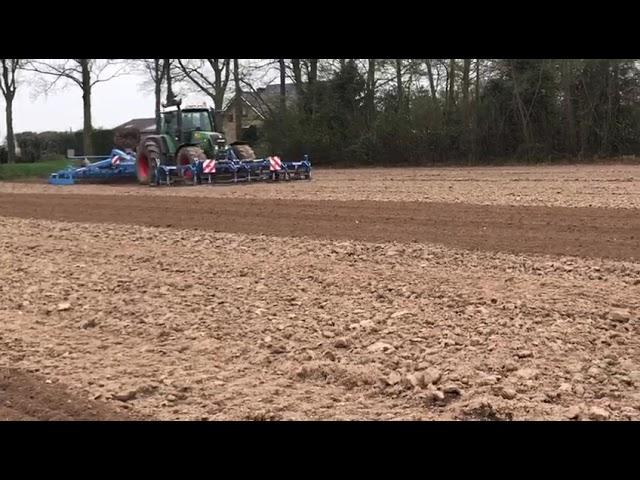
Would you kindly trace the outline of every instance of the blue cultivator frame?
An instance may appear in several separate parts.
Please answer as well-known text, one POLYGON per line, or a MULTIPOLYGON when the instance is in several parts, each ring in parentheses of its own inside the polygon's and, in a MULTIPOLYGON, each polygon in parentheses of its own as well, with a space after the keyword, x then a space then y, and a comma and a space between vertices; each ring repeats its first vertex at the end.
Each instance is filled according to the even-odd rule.
POLYGON ((161 165, 156 168, 155 185, 172 185, 172 178, 180 178, 195 185, 206 183, 211 184, 268 181, 303 179, 311 180, 311 163, 307 154, 302 161, 281 161, 281 171, 271 171, 269 158, 250 160, 239 160, 232 149, 228 149, 225 157, 216 161, 216 173, 204 173, 204 164, 202 160, 195 160, 191 165, 177 166, 171 166, 161 165))
POLYGON ((232 150, 230 150, 232 158, 224 160, 218 160, 216 163, 216 174, 208 174, 203 172, 203 161, 196 161, 191 167, 192 177, 195 183, 217 183, 222 176, 229 178, 232 183, 243 182, 278 180, 311 179, 311 162, 306 154, 303 161, 281 161, 281 170, 277 171, 271 171, 269 158, 265 158, 253 160, 238 160, 232 150))
POLYGON ((136 180, 136 159, 135 154, 122 151, 114 148, 108 157, 75 157, 84 159, 88 162, 88 158, 100 158, 101 160, 86 165, 82 167, 76 167, 70 166, 65 169, 50 175, 49 179, 49 183, 55 185, 71 185, 79 181, 91 182, 123 180, 136 180))

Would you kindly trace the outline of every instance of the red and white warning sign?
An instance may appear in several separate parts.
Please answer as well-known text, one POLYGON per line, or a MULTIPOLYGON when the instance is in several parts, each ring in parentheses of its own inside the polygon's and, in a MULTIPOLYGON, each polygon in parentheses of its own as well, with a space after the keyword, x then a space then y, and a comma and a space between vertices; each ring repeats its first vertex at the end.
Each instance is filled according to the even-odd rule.
POLYGON ((282 165, 281 160, 278 156, 271 156, 270 158, 269 156, 270 167, 270 171, 279 171, 282 169, 282 165))
POLYGON ((214 160, 208 159, 203 161, 203 173, 208 174, 210 174, 215 173, 216 169, 216 161, 214 160))

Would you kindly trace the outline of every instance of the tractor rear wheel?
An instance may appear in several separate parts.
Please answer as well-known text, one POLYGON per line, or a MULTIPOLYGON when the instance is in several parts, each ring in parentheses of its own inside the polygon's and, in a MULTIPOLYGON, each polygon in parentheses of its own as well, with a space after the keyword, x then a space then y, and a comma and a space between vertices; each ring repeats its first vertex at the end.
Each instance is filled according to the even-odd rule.
POLYGON ((256 159, 256 155, 250 145, 242 144, 240 145, 233 145, 232 148, 239 160, 252 160, 256 159))
MULTIPOLYGON (((196 160, 204 161, 207 158, 202 149, 198 147, 183 147, 178 153, 176 157, 176 164, 178 167, 192 164, 196 160)), ((180 169, 180 173, 185 181, 193 181, 192 171, 188 170, 181 171, 180 169)))
POLYGON ((161 156, 160 150, 158 144, 152 140, 148 140, 139 145, 136 158, 136 171, 138 182, 144 185, 150 185, 154 184, 156 175, 156 169, 160 162, 161 156))

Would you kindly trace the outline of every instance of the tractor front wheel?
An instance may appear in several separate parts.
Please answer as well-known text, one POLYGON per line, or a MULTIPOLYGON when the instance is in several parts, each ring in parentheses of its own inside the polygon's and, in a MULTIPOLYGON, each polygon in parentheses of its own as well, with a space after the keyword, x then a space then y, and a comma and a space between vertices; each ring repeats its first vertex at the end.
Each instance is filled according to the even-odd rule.
MULTIPOLYGON (((178 153, 176 157, 176 165, 180 167, 193 164, 197 160, 201 161, 206 160, 206 156, 201 148, 197 147, 183 147, 178 153)), ((180 174, 185 181, 193 181, 192 171, 188 169, 179 169, 180 174)))
POLYGON ((239 160, 255 160, 256 156, 253 150, 250 145, 244 144, 237 145, 233 145, 232 148, 235 154, 239 160))

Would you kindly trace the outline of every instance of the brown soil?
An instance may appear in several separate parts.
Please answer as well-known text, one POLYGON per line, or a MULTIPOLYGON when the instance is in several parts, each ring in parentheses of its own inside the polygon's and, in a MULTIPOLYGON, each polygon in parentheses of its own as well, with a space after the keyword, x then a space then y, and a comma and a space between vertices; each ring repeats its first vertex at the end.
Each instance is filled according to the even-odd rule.
POLYGON ((0 194, 0 215, 8 217, 37 218, 54 220, 125 224, 210 230, 223 232, 285 236, 304 236, 323 239, 386 242, 421 242, 438 243, 462 248, 519 253, 538 253, 621 259, 640 259, 640 215, 633 209, 578 208, 452 204, 411 202, 387 202, 353 201, 349 202, 276 200, 266 202, 249 199, 209 198, 184 199, 136 196, 99 196, 51 194, 0 194))
POLYGON ((554 206, 567 207, 640 208, 640 165, 590 165, 582 166, 512 167, 369 169, 347 170, 314 170, 312 182, 306 181, 229 185, 212 187, 207 185, 183 188, 151 188, 134 184, 106 185, 76 185, 68 187, 40 184, 0 183, 0 193, 58 193, 88 195, 133 195, 171 197, 249 198, 263 200, 352 200, 460 203, 483 205, 554 206))
POLYGON ((227 187, 161 188, 86 185, 60 189, 46 185, 0 184, 0 368, 0 419, 92 418, 239 419, 640 419, 640 180, 640 167, 598 167, 387 170, 318 172, 314 181, 227 187))
POLYGON ((468 251, 425 244, 376 243, 243 235, 181 229, 0 218, 0 365, 36 370, 82 395, 160 419, 447 419, 640 418, 640 264, 636 262, 468 251))
POLYGON ((114 406, 85 399, 68 391, 66 387, 29 372, 13 368, 0 368, 0 421, 15 420, 90 420, 94 421, 115 420, 132 420, 136 418, 118 410, 114 406))

